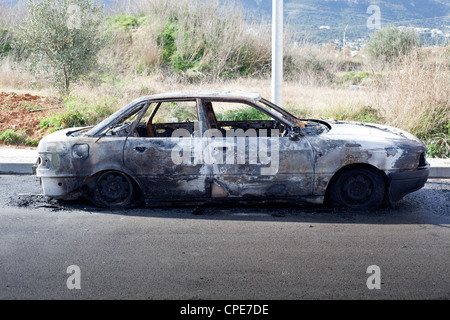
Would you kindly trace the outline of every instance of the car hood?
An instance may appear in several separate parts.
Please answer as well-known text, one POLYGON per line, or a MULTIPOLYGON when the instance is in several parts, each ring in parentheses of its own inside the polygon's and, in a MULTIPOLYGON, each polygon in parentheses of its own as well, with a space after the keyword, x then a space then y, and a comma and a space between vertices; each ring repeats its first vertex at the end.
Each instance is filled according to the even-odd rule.
POLYGON ((76 133, 87 130, 91 127, 79 127, 77 128, 69 128, 60 130, 52 133, 44 137, 39 143, 37 149, 38 152, 49 152, 66 153, 68 152, 67 148, 67 143, 71 143, 77 140, 76 135, 72 136, 71 133, 76 133))
POLYGON ((388 144, 407 145, 419 146, 424 147, 423 142, 415 136, 403 130, 389 126, 370 123, 366 123, 346 121, 328 121, 331 127, 326 136, 333 139, 360 142, 367 142, 388 144))

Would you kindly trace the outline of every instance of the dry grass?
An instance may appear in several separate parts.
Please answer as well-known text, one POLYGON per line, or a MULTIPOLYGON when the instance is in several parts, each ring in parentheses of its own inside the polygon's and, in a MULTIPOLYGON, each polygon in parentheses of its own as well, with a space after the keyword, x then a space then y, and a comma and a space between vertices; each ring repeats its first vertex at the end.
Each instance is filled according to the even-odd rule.
POLYGON ((12 1, 4 1, 0 2, 0 27, 4 27, 8 28, 13 25, 17 24, 19 22, 25 17, 26 13, 26 0, 18 0, 14 5, 12 1))
POLYGON ((41 88, 45 83, 38 81, 29 73, 20 71, 18 66, 10 55, 0 59, 0 87, 8 87, 18 89, 23 89, 30 88, 34 89, 41 88))
POLYGON ((377 85, 373 95, 373 105, 382 112, 387 123, 393 126, 399 127, 419 136, 424 137, 437 131, 442 131, 443 126, 450 124, 450 90, 449 47, 446 51, 438 52, 434 54, 423 54, 423 51, 414 53, 403 58, 400 64, 385 76, 384 80, 377 85))
POLYGON ((133 32, 134 43, 139 44, 133 49, 141 59, 135 59, 142 70, 142 64, 153 69, 161 67, 161 71, 166 71, 166 76, 173 76, 179 81, 196 81, 213 80, 236 77, 236 75, 255 76, 266 75, 270 68, 271 50, 271 43, 270 32, 267 25, 247 22, 240 7, 230 3, 225 5, 219 1, 215 0, 203 2, 180 0, 160 1, 138 0, 136 4, 136 13, 150 17, 146 23, 133 32), (173 37, 173 48, 168 47, 169 43, 160 43, 165 39, 161 35, 173 37), (176 53, 172 54, 174 49, 176 53), (158 49, 155 44, 159 45, 158 49))

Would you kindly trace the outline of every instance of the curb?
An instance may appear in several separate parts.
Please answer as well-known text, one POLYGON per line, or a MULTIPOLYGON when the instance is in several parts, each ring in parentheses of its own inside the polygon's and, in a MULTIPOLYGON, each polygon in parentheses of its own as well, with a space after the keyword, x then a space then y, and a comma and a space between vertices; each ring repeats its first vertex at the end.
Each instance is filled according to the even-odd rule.
POLYGON ((33 148, 20 148, 8 147, 0 146, 0 174, 33 174, 33 167, 36 162, 38 155, 37 150, 33 148))
POLYGON ((0 163, 0 174, 25 174, 29 175, 33 174, 33 169, 34 163, 0 163))
POLYGON ((450 159, 443 159, 432 158, 427 160, 430 164, 430 171, 429 178, 433 178, 448 179, 450 178, 450 159))
MULTIPOLYGON (((32 149, 22 149, 0 148, 0 174, 33 174, 33 167, 35 164, 37 157, 37 151, 32 149)), ((450 179, 450 159, 430 158, 426 160, 430 163, 430 171, 429 178, 444 179, 450 179)))

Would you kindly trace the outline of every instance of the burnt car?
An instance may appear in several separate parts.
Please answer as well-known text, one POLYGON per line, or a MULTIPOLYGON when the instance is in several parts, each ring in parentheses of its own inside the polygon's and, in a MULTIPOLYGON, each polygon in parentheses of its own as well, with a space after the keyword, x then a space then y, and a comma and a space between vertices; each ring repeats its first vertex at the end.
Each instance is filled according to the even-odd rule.
POLYGON ((365 123, 300 119, 253 92, 229 91, 195 91, 162 94, 140 97, 94 126, 61 130, 44 137, 39 144, 36 174, 41 180, 44 194, 52 198, 65 199, 88 198, 97 206, 115 208, 129 207, 145 201, 146 205, 164 202, 184 201, 245 200, 287 200, 354 208, 377 208, 385 201, 394 202, 424 186, 429 174, 429 165, 425 158, 426 147, 418 138, 404 131, 392 127, 365 123), (224 119, 223 114, 228 110, 236 110, 236 114, 245 110, 246 120, 224 119))

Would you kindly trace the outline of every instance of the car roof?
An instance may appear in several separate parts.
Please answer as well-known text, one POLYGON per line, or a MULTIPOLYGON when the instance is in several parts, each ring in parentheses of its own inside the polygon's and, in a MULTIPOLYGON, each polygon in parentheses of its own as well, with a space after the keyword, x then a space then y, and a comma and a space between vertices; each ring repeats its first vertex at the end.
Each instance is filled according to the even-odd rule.
POLYGON ((182 99, 186 98, 191 99, 199 98, 208 99, 244 99, 254 101, 260 100, 261 98, 260 94, 256 92, 236 90, 193 90, 191 91, 179 91, 166 93, 162 93, 146 96, 139 98, 139 100, 150 100, 173 99, 182 99))

